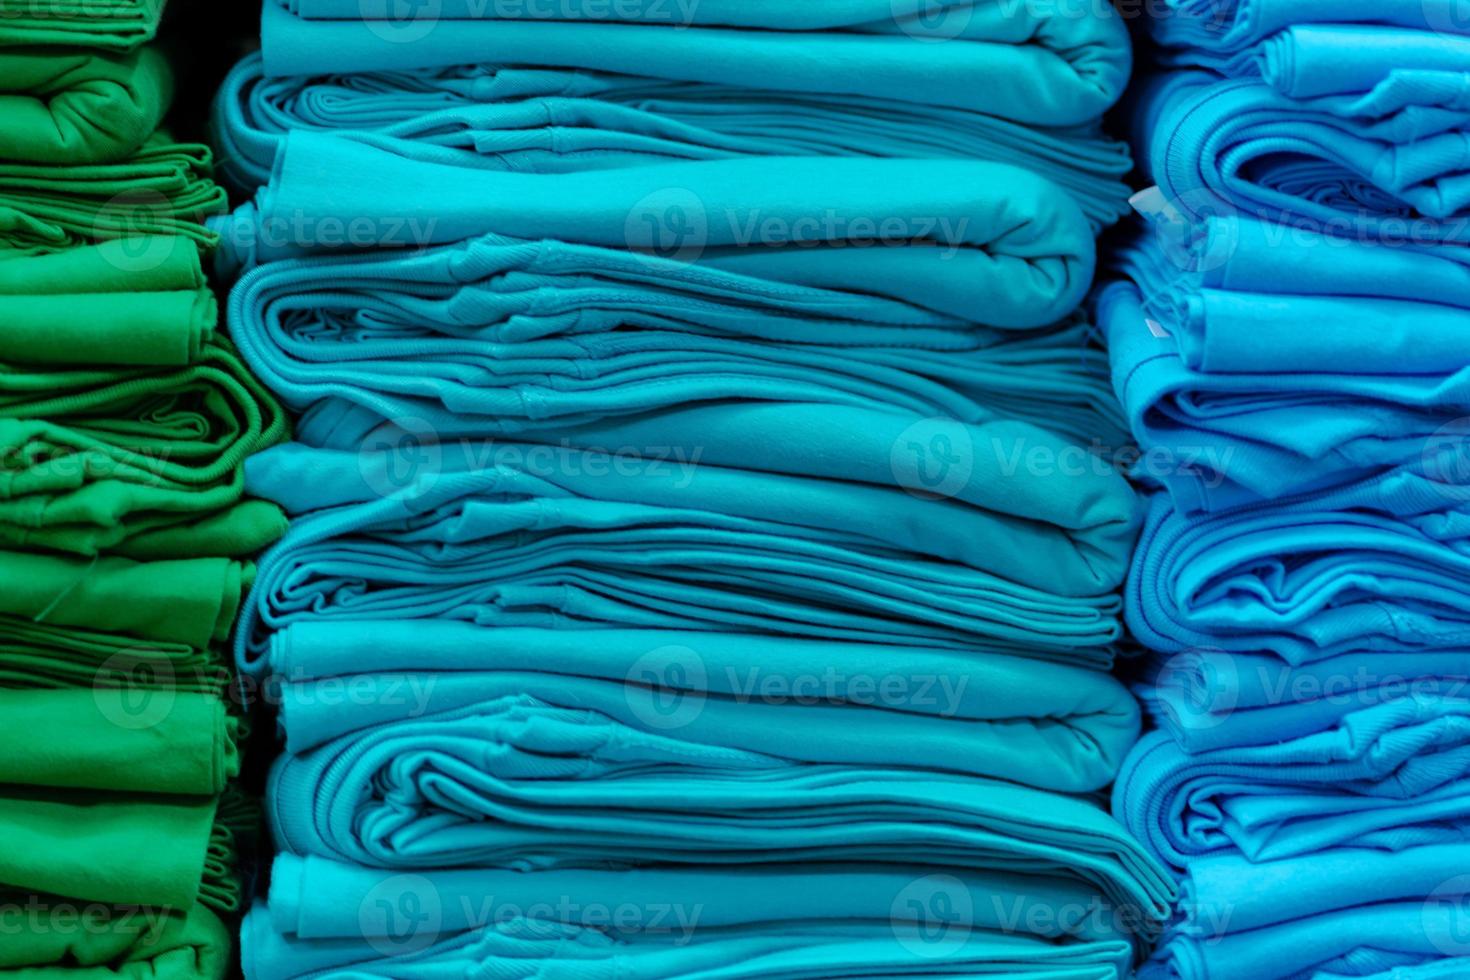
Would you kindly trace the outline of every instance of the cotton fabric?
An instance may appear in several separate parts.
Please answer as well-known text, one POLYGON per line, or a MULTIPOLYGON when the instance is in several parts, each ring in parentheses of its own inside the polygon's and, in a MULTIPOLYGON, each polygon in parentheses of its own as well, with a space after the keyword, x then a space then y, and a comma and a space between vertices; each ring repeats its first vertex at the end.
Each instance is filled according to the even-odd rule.
POLYGON ((497 68, 474 64, 396 72, 266 78, 260 56, 250 56, 235 66, 216 99, 214 127, 224 175, 246 194, 267 183, 275 159, 290 132, 295 130, 360 134, 399 144, 428 160, 484 169, 552 173, 743 156, 775 156, 963 158, 1017 164, 1057 183, 1073 196, 1096 228, 1111 223, 1126 211, 1127 189, 1120 179, 1131 165, 1122 144, 1106 139, 1095 124, 1055 127, 1026 126, 983 112, 857 95, 779 91, 765 87, 706 84, 568 68, 497 68))
POLYGON ((530 67, 573 67, 686 81, 887 98, 923 105, 965 108, 1029 124, 1072 125, 1096 119, 1115 102, 1128 76, 1131 55, 1124 24, 1109 8, 1064 9, 1045 6, 1004 10, 986 3, 946 3, 938 13, 884 0, 865 0, 811 15, 765 4, 745 9, 734 3, 691 6, 689 22, 676 22, 647 8, 626 22, 601 22, 575 15, 542 20, 500 17, 493 6, 486 18, 452 19, 477 7, 463 4, 417 12, 405 23, 371 21, 372 10, 349 4, 345 20, 341 5, 324 9, 266 2, 262 20, 264 70, 271 77, 320 73, 394 71, 475 63, 530 67), (921 20, 921 13, 937 13, 938 35, 921 20))
POLYGON ((270 901, 253 909, 245 927, 246 975, 267 980, 311 974, 333 976, 357 973, 413 977, 491 966, 518 977, 564 968, 600 976, 623 972, 662 977, 694 976, 717 965, 743 976, 845 975, 880 967, 918 976, 959 966, 986 974, 1072 978, 1115 977, 1128 968, 1131 941, 1107 919, 1053 924, 1045 936, 1015 934, 996 910, 1089 906, 1089 894, 1062 881, 1036 880, 997 872, 949 875, 927 885, 906 872, 860 866, 747 868, 717 876, 674 869, 515 873, 475 871, 429 871, 411 880, 322 861, 279 858, 275 865, 270 901), (331 894, 336 909, 362 908, 379 899, 390 904, 426 900, 445 911, 431 927, 410 928, 403 955, 383 957, 393 946, 379 933, 398 926, 375 915, 354 923, 313 898, 331 894), (587 927, 602 910, 623 905, 646 908, 702 908, 703 924, 672 943, 669 926, 643 921, 615 930, 587 927), (936 894, 966 910, 963 924, 928 917, 920 903, 936 894), (493 893, 499 899, 486 922, 457 897, 493 893), (567 895, 572 915, 544 909, 544 895, 567 895))

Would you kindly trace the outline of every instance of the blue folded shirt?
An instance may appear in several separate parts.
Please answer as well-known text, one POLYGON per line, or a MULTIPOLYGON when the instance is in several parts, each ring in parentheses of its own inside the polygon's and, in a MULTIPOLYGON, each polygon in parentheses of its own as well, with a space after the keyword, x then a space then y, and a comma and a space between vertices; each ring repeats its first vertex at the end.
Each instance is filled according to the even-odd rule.
POLYGON ((1399 95, 1335 96, 1296 100, 1254 80, 1225 80, 1211 73, 1182 71, 1162 75, 1146 83, 1136 94, 1134 145, 1142 167, 1168 200, 1191 221, 1236 214, 1299 225, 1357 240, 1384 240, 1399 246, 1470 242, 1470 170, 1470 145, 1464 134, 1470 119, 1470 104, 1450 95, 1432 113, 1412 112, 1399 95))
POLYGON ((1038 646, 1049 656, 1095 662, 1118 634, 1119 584, 1136 527, 1136 504, 1127 483, 1103 461, 1066 463, 1070 446, 1051 434, 1019 422, 975 426, 823 405, 733 405, 691 409, 571 430, 545 430, 543 443, 435 442, 398 427, 379 428, 345 450, 314 450, 295 444, 255 457, 246 468, 249 488, 298 516, 287 536, 262 560, 247 618, 238 631, 242 667, 252 670, 263 632, 301 618, 453 618, 487 624, 583 629, 636 627, 748 631, 913 645, 963 646, 990 639, 1038 646))
POLYGON ((1454 871, 1470 862, 1470 844, 1427 845, 1393 852, 1339 847, 1283 860, 1252 863, 1232 854, 1193 859, 1183 886, 1182 916, 1139 976, 1151 980, 1224 980, 1242 975, 1254 978, 1387 978, 1455 977, 1464 969, 1464 940, 1466 880, 1454 871))
POLYGON ((1185 516, 1161 493, 1153 496, 1125 591, 1126 617, 1133 634, 1148 647, 1167 652, 1201 649, 1270 653, 1294 665, 1359 651, 1394 652, 1409 656, 1425 651, 1463 648, 1470 643, 1470 597, 1462 586, 1470 572, 1470 509, 1460 491, 1402 469, 1355 485, 1210 515, 1185 516))
MULTIPOLYGON (((1000 164, 954 160, 746 158, 548 175, 495 172, 417 160, 403 152, 406 142, 385 145, 309 132, 292 132, 270 183, 250 205, 219 221, 222 271, 228 273, 270 260, 327 252, 415 249, 488 237, 497 248, 462 260, 470 277, 510 272, 539 256, 569 273, 609 271, 671 285, 711 270, 742 277, 737 283, 717 275, 710 288, 740 292, 764 288, 795 296, 814 289, 883 325, 962 325, 982 316, 985 325, 1021 329, 1053 324, 1075 308, 1091 282, 1095 248, 1087 221, 1069 197, 1043 178, 1000 164)), ((456 252, 430 252, 430 278, 454 273, 456 252)))
POLYGON ((1215 512, 1380 476, 1395 469, 1408 469, 1443 484, 1447 497, 1459 490, 1452 454, 1459 448, 1453 428, 1470 409, 1470 371, 1462 356, 1465 319, 1470 315, 1470 267, 1433 252, 1311 239, 1290 245, 1296 233, 1243 220, 1213 235, 1232 243, 1227 259, 1203 272, 1181 272, 1152 228, 1119 254, 1119 266, 1132 280, 1108 284, 1096 295, 1096 316, 1108 342, 1115 391, 1143 451, 1142 475, 1165 488, 1178 510, 1215 512), (1417 287, 1433 283, 1432 302, 1410 298, 1417 287))
POLYGON ((368 19, 372 5, 349 3, 346 19, 313 19, 343 14, 341 7, 265 2, 261 33, 265 71, 270 76, 389 71, 468 64, 583 69, 785 91, 846 94, 974 110, 1024 123, 1075 125, 1100 117, 1120 95, 1132 65, 1126 26, 1109 5, 1004 7, 975 0, 947 0, 940 11, 911 0, 851 0, 806 11, 790 4, 701 3, 663 5, 660 17, 645 6, 619 11, 613 22, 605 4, 595 13, 558 7, 537 18, 523 5, 491 5, 478 17, 476 3, 435 5, 398 20, 387 20, 387 4, 377 4, 380 20, 368 19), (676 8, 688 12, 688 19, 670 17, 676 8))
POLYGON ((292 130, 366 134, 381 139, 409 142, 423 159, 491 170, 550 173, 745 156, 839 156, 972 159, 1013 164, 1052 180, 1074 197, 1097 229, 1125 214, 1128 189, 1121 181, 1132 165, 1125 144, 1106 138, 1096 121, 1072 126, 1024 125, 978 111, 869 96, 717 85, 563 68, 502 68, 475 64, 395 72, 265 78, 259 54, 247 57, 231 71, 216 99, 213 125, 222 174, 245 194, 268 182, 273 160, 292 130))
POLYGON ((1203 855, 1238 854, 1253 862, 1276 860, 1347 846, 1390 850, 1470 839, 1470 825, 1464 818, 1470 803, 1470 699, 1436 692, 1418 693, 1355 708, 1330 728, 1271 744, 1226 748, 1190 754, 1161 731, 1144 736, 1130 755, 1113 790, 1114 813, 1157 859, 1181 874, 1203 855))
POLYGON ((1146 20, 1153 37, 1173 50, 1163 57, 1196 57, 1209 53, 1235 53, 1248 49, 1283 30, 1302 25, 1372 25, 1376 28, 1402 28, 1449 33, 1470 34, 1470 24, 1458 11, 1454 0, 1243 0, 1164 0, 1164 11, 1146 20))
POLYGON ((246 980, 288 980, 295 977, 391 977, 412 980, 490 972, 505 978, 692 979, 717 973, 735 978, 803 978, 817 976, 953 976, 955 971, 1054 980, 1121 980, 1129 974, 1136 944, 1123 915, 1114 914, 1094 890, 1068 879, 999 871, 920 874, 885 866, 826 865, 729 869, 667 869, 516 872, 473 870, 385 872, 316 860, 281 857, 274 864, 269 902, 255 905, 242 928, 242 957, 246 980))

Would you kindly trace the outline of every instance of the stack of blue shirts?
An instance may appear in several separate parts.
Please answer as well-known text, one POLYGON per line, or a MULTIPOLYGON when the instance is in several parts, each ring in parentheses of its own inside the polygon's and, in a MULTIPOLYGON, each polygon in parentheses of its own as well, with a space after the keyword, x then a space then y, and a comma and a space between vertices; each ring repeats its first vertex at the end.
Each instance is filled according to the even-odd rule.
POLYGON ((215 131, 245 202, 219 223, 232 334, 263 381, 301 414, 295 441, 250 464, 246 485, 291 515, 291 531, 262 561, 235 640, 238 665, 277 702, 283 746, 266 800, 278 856, 242 936, 248 980, 318 977, 787 977, 984 975, 1106 980, 1128 977, 1173 907, 1175 883, 1102 803, 1142 725, 1136 698, 1107 671, 1122 630, 1122 585, 1143 511, 1112 456, 1128 439, 1092 329, 1075 311, 1093 281, 1095 232, 1122 211, 1127 154, 1098 128, 1130 70, 1126 32, 1111 13, 1013 12, 966 0, 931 6, 864 0, 806 6, 736 0, 434 5, 434 16, 372 20, 370 2, 267 0, 261 53, 238 66, 218 101, 215 131))
POLYGON ((1154 492, 1124 596, 1129 630, 1152 651, 1135 686, 1157 728, 1135 747, 1114 790, 1114 811, 1180 882, 1181 903, 1145 976, 1199 980, 1238 978, 1438 978, 1470 975, 1470 875, 1470 493, 1464 481, 1470 367, 1470 28, 1446 2, 1370 4, 1237 3, 1220 8, 1181 2, 1150 23, 1172 71, 1145 84, 1138 95, 1136 144, 1153 187, 1135 197, 1140 226, 1116 257, 1121 278, 1098 293, 1097 316, 1109 342, 1115 389, 1142 450, 1136 473, 1154 492))

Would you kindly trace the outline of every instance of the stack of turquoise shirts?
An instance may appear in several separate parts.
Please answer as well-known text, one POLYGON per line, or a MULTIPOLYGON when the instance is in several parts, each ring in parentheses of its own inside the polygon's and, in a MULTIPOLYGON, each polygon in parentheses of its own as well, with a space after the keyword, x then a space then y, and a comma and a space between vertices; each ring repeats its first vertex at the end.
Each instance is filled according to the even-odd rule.
POLYGON ((32 980, 222 980, 233 971, 235 919, 243 904, 239 857, 261 816, 237 785, 248 724, 234 695, 226 641, 254 575, 253 557, 287 530, 284 510, 245 492, 244 459, 286 437, 287 416, 219 330, 220 309, 204 273, 218 239, 204 221, 228 209, 207 146, 176 141, 164 127, 176 86, 170 59, 152 40, 163 8, 161 0, 41 3, 0 1, 0 733, 0 974, 32 980))
POLYGON ((681 978, 976 975, 1122 980, 1144 957, 1176 895, 1166 871, 1106 810, 1103 798, 1141 727, 1137 700, 1108 670, 1121 632, 1121 589, 1142 512, 1113 455, 1129 441, 1091 328, 1076 311, 1094 276, 1094 233, 1120 214, 1127 157, 1097 126, 1127 79, 1130 50, 1112 13, 1022 12, 963 0, 929 12, 884 0, 526 5, 444 3, 394 19, 366 4, 268 1, 260 54, 238 65, 216 103, 215 133, 246 202, 211 226, 223 240, 217 268, 236 277, 227 315, 245 359, 300 417, 296 438, 249 461, 245 487, 289 513, 291 530, 263 559, 234 641, 238 667, 276 699, 283 752, 270 777, 267 810, 278 854, 241 934, 246 978, 481 975, 681 978))
POLYGON ((1137 148, 1154 186, 1134 198, 1141 216, 1095 306, 1112 355, 1114 387, 1142 451, 1135 473, 1153 493, 1124 597, 1129 632, 1150 650, 1134 686, 1156 727, 1132 752, 1113 792, 1114 811, 1179 881, 1181 904, 1144 976, 1185 980, 1272 978, 1412 980, 1470 975, 1465 865, 1470 849, 1470 502, 1464 468, 1470 406, 1470 238, 1470 33, 1448 3, 1314 4, 1266 2, 1217 6, 1178 2, 1149 24, 1172 71, 1144 85, 1137 97, 1137 148))

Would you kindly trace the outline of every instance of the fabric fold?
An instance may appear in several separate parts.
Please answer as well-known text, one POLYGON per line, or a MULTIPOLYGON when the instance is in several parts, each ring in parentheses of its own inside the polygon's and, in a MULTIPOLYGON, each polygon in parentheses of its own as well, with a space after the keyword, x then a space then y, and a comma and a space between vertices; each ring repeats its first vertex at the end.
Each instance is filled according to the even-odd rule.
MULTIPOLYGON (((226 211, 227 195, 209 178, 213 161, 209 149, 203 145, 175 143, 160 129, 129 157, 115 162, 54 164, 0 163, 0 242, 7 251, 26 257, 115 239, 181 235, 203 250, 214 248, 218 238, 202 223, 206 217, 226 211)), ((147 252, 131 259, 133 267, 146 266, 156 255, 147 252)))
POLYGON ((1168 200, 1192 220, 1236 214, 1322 230, 1344 238, 1387 241, 1399 245, 1465 244, 1470 238, 1463 217, 1470 204, 1470 185, 1463 175, 1470 155, 1463 136, 1469 104, 1440 111, 1429 121, 1398 103, 1377 104, 1345 95, 1293 100, 1254 80, 1223 80, 1206 72, 1184 72, 1162 74, 1139 89, 1134 116, 1140 162, 1168 200))
POLYGON ((182 643, 200 650, 226 638, 255 572, 253 567, 227 558, 209 557, 141 562, 119 556, 101 556, 90 559, 33 552, 5 551, 0 566, 0 613, 23 621, 123 634, 143 640, 182 643))
MULTIPOLYGON (((475 63, 535 67, 568 67, 799 92, 833 92, 981 111, 1024 123, 1069 125, 1097 118, 1117 100, 1131 68, 1131 53, 1123 20, 1109 7, 1064 8, 1048 5, 1004 9, 971 0, 947 2, 936 12, 915 3, 868 0, 812 16, 766 5, 739 9, 731 3, 707 11, 704 4, 686 5, 693 20, 677 24, 644 8, 620 22, 598 21, 576 12, 536 20, 487 8, 484 17, 453 19, 439 6, 396 21, 376 19, 361 5, 344 20, 314 19, 321 11, 266 2, 262 21, 262 48, 267 75, 391 71, 475 63)), ((478 8, 460 4, 457 12, 472 13, 478 8)))
MULTIPOLYGON (((292 132, 269 186, 219 227, 226 264, 236 269, 316 250, 419 247, 487 237, 518 249, 483 256, 490 268, 541 248, 549 261, 567 262, 567 271, 595 271, 608 249, 674 260, 689 274, 709 269, 771 281, 776 290, 825 290, 857 298, 857 306, 887 300, 910 310, 920 323, 979 323, 1015 329, 1051 325, 1075 308, 1091 280, 1095 252, 1088 223, 1071 199, 1043 179, 1006 165, 950 160, 744 158, 553 175, 494 172, 416 161, 392 147, 310 132, 292 132), (383 185, 398 188, 392 197, 381 194, 383 185)), ((673 274, 652 261, 647 275, 673 274)))
POLYGON ((1148 647, 1167 652, 1202 649, 1248 652, 1267 651, 1294 665, 1361 650, 1411 655, 1426 651, 1463 648, 1470 637, 1466 596, 1460 585, 1467 570, 1464 503, 1444 486, 1404 470, 1358 484, 1193 519, 1177 512, 1162 493, 1153 497, 1124 595, 1129 628, 1148 647))
POLYGON ((7 691, 0 698, 6 720, 33 734, 44 751, 0 751, 0 781, 8 785, 0 801, 0 827, 14 844, 0 861, 0 882, 9 889, 47 893, 87 901, 187 908, 199 895, 206 855, 215 825, 215 797, 239 768, 235 723, 216 698, 164 690, 134 697, 135 692, 99 690, 7 691))
POLYGON ((1146 477, 1164 487, 1180 512, 1213 512, 1375 478, 1396 470, 1410 470, 1443 484, 1447 497, 1456 493, 1454 428, 1470 407, 1470 375, 1456 353, 1467 309, 1456 304, 1452 284, 1462 280, 1470 287, 1470 267, 1431 254, 1360 245, 1257 249, 1241 227, 1240 245, 1216 286, 1174 268, 1158 245, 1148 237, 1120 258, 1133 281, 1108 284, 1095 297, 1097 320, 1109 343, 1114 390, 1151 462, 1146 477), (1274 278, 1298 256, 1329 259, 1361 285, 1344 284, 1341 293, 1330 293, 1334 279, 1274 278), (1383 283, 1391 274, 1402 292, 1412 283, 1439 281, 1447 285, 1433 303, 1388 297, 1383 283), (1241 292, 1272 267, 1271 291, 1291 284, 1318 283, 1323 293, 1241 292))
POLYGON ((734 870, 720 874, 672 869, 524 873, 441 871, 395 878, 365 869, 282 857, 276 864, 269 904, 256 907, 247 919, 243 935, 245 973, 250 980, 355 974, 416 977, 493 965, 510 977, 528 977, 563 968, 588 976, 692 977, 717 968, 734 976, 801 977, 816 971, 833 976, 880 969, 911 976, 930 975, 925 965, 940 962, 936 976, 960 966, 982 975, 1033 976, 1071 980, 1117 977, 1128 968, 1132 944, 1111 913, 1048 921, 1033 934, 1015 932, 1010 915, 1044 915, 1047 908, 1096 909, 1097 897, 1066 881, 989 872, 915 877, 911 872, 849 865, 734 870), (329 888, 344 897, 343 909, 364 909, 361 925, 311 913, 308 895, 329 888), (378 900, 388 908, 430 905, 440 911, 433 925, 403 929, 376 911, 378 900), (617 907, 628 911, 614 930, 593 919, 617 907), (410 941, 394 947, 381 932, 395 928, 410 941), (463 901, 475 895, 493 895, 490 903, 463 901), (929 900, 946 910, 936 916, 926 911, 929 900))
POLYGON ((213 126, 224 176, 246 194, 267 183, 275 159, 290 132, 299 130, 352 134, 394 143, 430 162, 449 162, 470 168, 551 173, 744 156, 857 156, 907 158, 963 158, 1019 165, 1058 184, 1073 196, 1096 228, 1110 224, 1126 211, 1127 188, 1120 180, 1132 165, 1123 144, 1107 139, 1096 124, 1028 126, 982 112, 869 96, 766 89, 759 78, 738 87, 564 68, 497 68, 475 64, 400 72, 266 78, 259 55, 243 59, 231 72, 216 99, 213 126))
POLYGON ((74 901, 33 898, 24 902, 25 913, 36 926, 17 933, 0 950, 0 971, 47 980, 194 980, 199 977, 224 977, 232 966, 234 944, 230 929, 216 912, 197 902, 183 910, 160 909, 123 904, 109 908, 96 903, 91 906, 92 929, 76 928, 78 909, 74 901))
MULTIPOLYGON (((12 547, 40 547, 82 554, 110 551, 142 558, 186 558, 203 555, 247 556, 280 537, 286 522, 276 507, 242 497, 244 458, 286 437, 288 424, 281 409, 223 341, 212 341, 188 364, 168 370, 90 366, 24 369, 14 364, 0 381, 0 430, 10 463, 0 483, 0 538, 12 547)), ((139 360, 176 359, 177 347, 193 343, 197 333, 187 321, 177 321, 171 336, 118 338, 118 345, 132 348, 139 360)), ((42 333, 8 342, 40 355, 66 338, 42 333)))
POLYGON ((0 157, 24 163, 62 165, 109 162, 124 159, 142 146, 158 127, 173 95, 173 77, 165 58, 157 50, 147 47, 125 54, 74 49, 0 48, 0 122, 7 135, 0 157))
POLYGON ((53 45, 91 47, 110 50, 130 50, 155 37, 165 0, 49 0, 44 4, 31 0, 6 0, 0 7, 0 47, 19 45, 53 45))
POLYGON ((1037 474, 1038 494, 1019 494, 1013 480, 997 479, 1011 446, 1064 448, 1052 435, 1017 423, 929 430, 920 419, 873 413, 857 426, 852 411, 835 417, 821 406, 774 406, 636 421, 621 431, 608 427, 562 433, 568 444, 435 443, 429 467, 419 470, 416 450, 401 460, 402 437, 389 430, 347 452, 284 446, 250 461, 250 490, 303 516, 266 558, 236 645, 242 669, 255 669, 265 633, 304 616, 359 619, 389 610, 408 619, 451 618, 488 624, 571 628, 651 627, 743 631, 943 646, 993 639, 1034 646, 1066 658, 1068 649, 1104 646, 1117 637, 1115 587, 1134 533, 1134 502, 1124 480, 1105 463, 1037 474), (908 441, 939 438, 954 457, 949 485, 905 483, 908 441), (825 448, 809 457, 765 434, 784 431, 825 448), (680 423, 689 424, 704 457, 681 455, 680 423), (301 494, 304 487, 336 487, 336 499, 301 494))
POLYGON ((231 334, 260 378, 300 409, 326 398, 345 398, 388 418, 442 418, 435 426, 506 432, 713 401, 817 402, 895 409, 970 423, 1009 417, 1059 429, 1082 443, 1122 444, 1087 326, 1076 319, 1051 329, 1020 332, 993 329, 843 289, 812 288, 600 248, 481 238, 404 256, 378 254, 269 262, 247 274, 230 294, 231 334))
MULTIPOLYGON (((910 744, 934 738, 931 767, 1002 778, 1045 788, 1086 792, 1106 786, 1137 733, 1137 708, 1123 689, 1107 674, 1022 658, 1023 650, 977 657, 969 652, 905 648, 901 663, 884 647, 722 633, 697 634, 652 630, 606 630, 591 634, 539 629, 489 629, 459 622, 354 621, 339 623, 305 620, 273 635, 268 652, 271 673, 283 683, 282 716, 289 751, 300 754, 368 727, 391 721, 410 722, 427 711, 469 711, 475 704, 524 692, 546 706, 506 707, 512 716, 523 710, 533 721, 500 723, 488 707, 487 718, 498 727, 539 727, 538 712, 551 717, 544 725, 577 732, 576 708, 587 710, 586 725, 595 736, 602 715, 614 746, 626 726, 673 734, 690 743, 751 754, 753 769, 764 756, 799 762, 906 767, 911 753, 887 747, 905 731, 910 744), (424 674, 416 695, 340 717, 313 706, 311 695, 359 673, 364 688, 424 674), (627 689, 646 671, 668 695, 627 689), (790 745, 777 733, 792 725, 808 729, 803 745, 790 745), (756 691, 763 686, 789 691, 785 698, 768 704, 756 691), (867 690, 881 678, 889 684, 883 692, 867 690), (668 725, 662 725, 656 707, 667 707, 668 725)), ((568 745, 597 743, 570 735, 568 745)))

